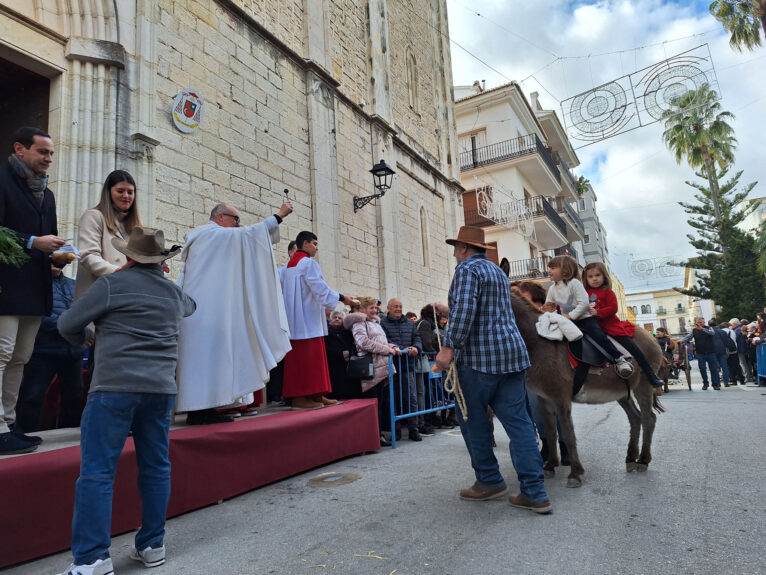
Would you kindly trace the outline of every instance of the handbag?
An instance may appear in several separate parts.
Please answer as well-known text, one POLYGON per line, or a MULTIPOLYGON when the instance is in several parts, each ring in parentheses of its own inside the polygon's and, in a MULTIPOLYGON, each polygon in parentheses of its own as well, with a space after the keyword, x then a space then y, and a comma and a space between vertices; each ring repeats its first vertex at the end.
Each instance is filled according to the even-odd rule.
POLYGON ((365 380, 374 378, 374 367, 372 354, 367 353, 361 356, 357 355, 350 356, 349 361, 346 367, 346 372, 349 377, 353 379, 361 379, 365 380))
MULTIPOLYGON (((357 355, 355 346, 355 353, 349 357, 348 363, 346 367, 346 373, 349 378, 356 379, 367 380, 374 378, 374 368, 373 357, 371 353, 366 353, 363 355, 357 355)), ((366 319, 365 321, 365 329, 369 338, 369 333, 367 328, 366 319)))

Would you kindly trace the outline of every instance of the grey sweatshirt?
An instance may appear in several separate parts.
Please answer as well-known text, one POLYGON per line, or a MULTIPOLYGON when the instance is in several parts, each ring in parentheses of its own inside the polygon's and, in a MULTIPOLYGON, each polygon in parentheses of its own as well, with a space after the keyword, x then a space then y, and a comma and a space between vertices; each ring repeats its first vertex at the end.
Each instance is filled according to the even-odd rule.
POLYGON ((90 391, 103 391, 176 394, 175 372, 178 353, 177 340, 181 319, 192 314, 196 308, 196 303, 171 281, 166 279, 159 264, 144 265, 136 264, 123 270, 102 276, 59 318, 57 326, 62 336, 73 345, 82 346, 90 331, 87 327, 90 322, 95 322, 98 351, 90 391))

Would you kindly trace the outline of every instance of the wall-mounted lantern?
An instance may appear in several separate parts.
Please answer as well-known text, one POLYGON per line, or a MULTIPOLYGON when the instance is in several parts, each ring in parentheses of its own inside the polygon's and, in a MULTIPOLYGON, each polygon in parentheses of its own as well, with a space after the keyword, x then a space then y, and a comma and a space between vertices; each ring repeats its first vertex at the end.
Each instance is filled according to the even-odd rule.
POLYGON ((356 212, 368 203, 380 197, 384 196, 385 192, 391 188, 393 177, 395 171, 388 166, 383 159, 369 171, 373 174, 374 184, 379 193, 363 197, 353 196, 354 208, 354 212, 356 212))

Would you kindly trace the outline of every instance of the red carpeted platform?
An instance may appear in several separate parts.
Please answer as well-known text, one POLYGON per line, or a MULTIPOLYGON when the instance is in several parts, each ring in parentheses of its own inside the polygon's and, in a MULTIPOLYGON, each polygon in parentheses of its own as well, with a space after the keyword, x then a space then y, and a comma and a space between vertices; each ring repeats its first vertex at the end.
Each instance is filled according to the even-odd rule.
MULTIPOLYGON (((168 512, 169 517, 193 510, 351 455, 378 450, 380 446, 376 400, 349 400, 341 404, 311 411, 291 411, 241 420, 231 423, 170 430, 170 457, 172 465, 172 492, 168 512)), ((78 446, 9 458, 0 461, 0 488, 4 512, 0 551, 0 568, 69 548, 75 482, 79 474, 80 454, 78 446)), ((136 529, 140 523, 140 500, 136 486, 137 470, 133 441, 129 439, 120 458, 114 489, 112 534, 118 534, 136 529)))

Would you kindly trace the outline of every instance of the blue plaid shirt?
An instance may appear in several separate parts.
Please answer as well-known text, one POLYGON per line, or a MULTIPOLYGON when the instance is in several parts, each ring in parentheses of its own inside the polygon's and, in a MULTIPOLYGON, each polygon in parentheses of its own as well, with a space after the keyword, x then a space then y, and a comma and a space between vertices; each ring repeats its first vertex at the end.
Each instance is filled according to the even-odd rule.
POLYGON ((483 373, 496 374, 519 372, 531 366, 525 344, 518 330, 511 307, 509 279, 499 267, 480 254, 475 254, 458 263, 449 291, 449 326, 444 345, 455 349, 455 360, 457 364, 464 365, 483 373))

